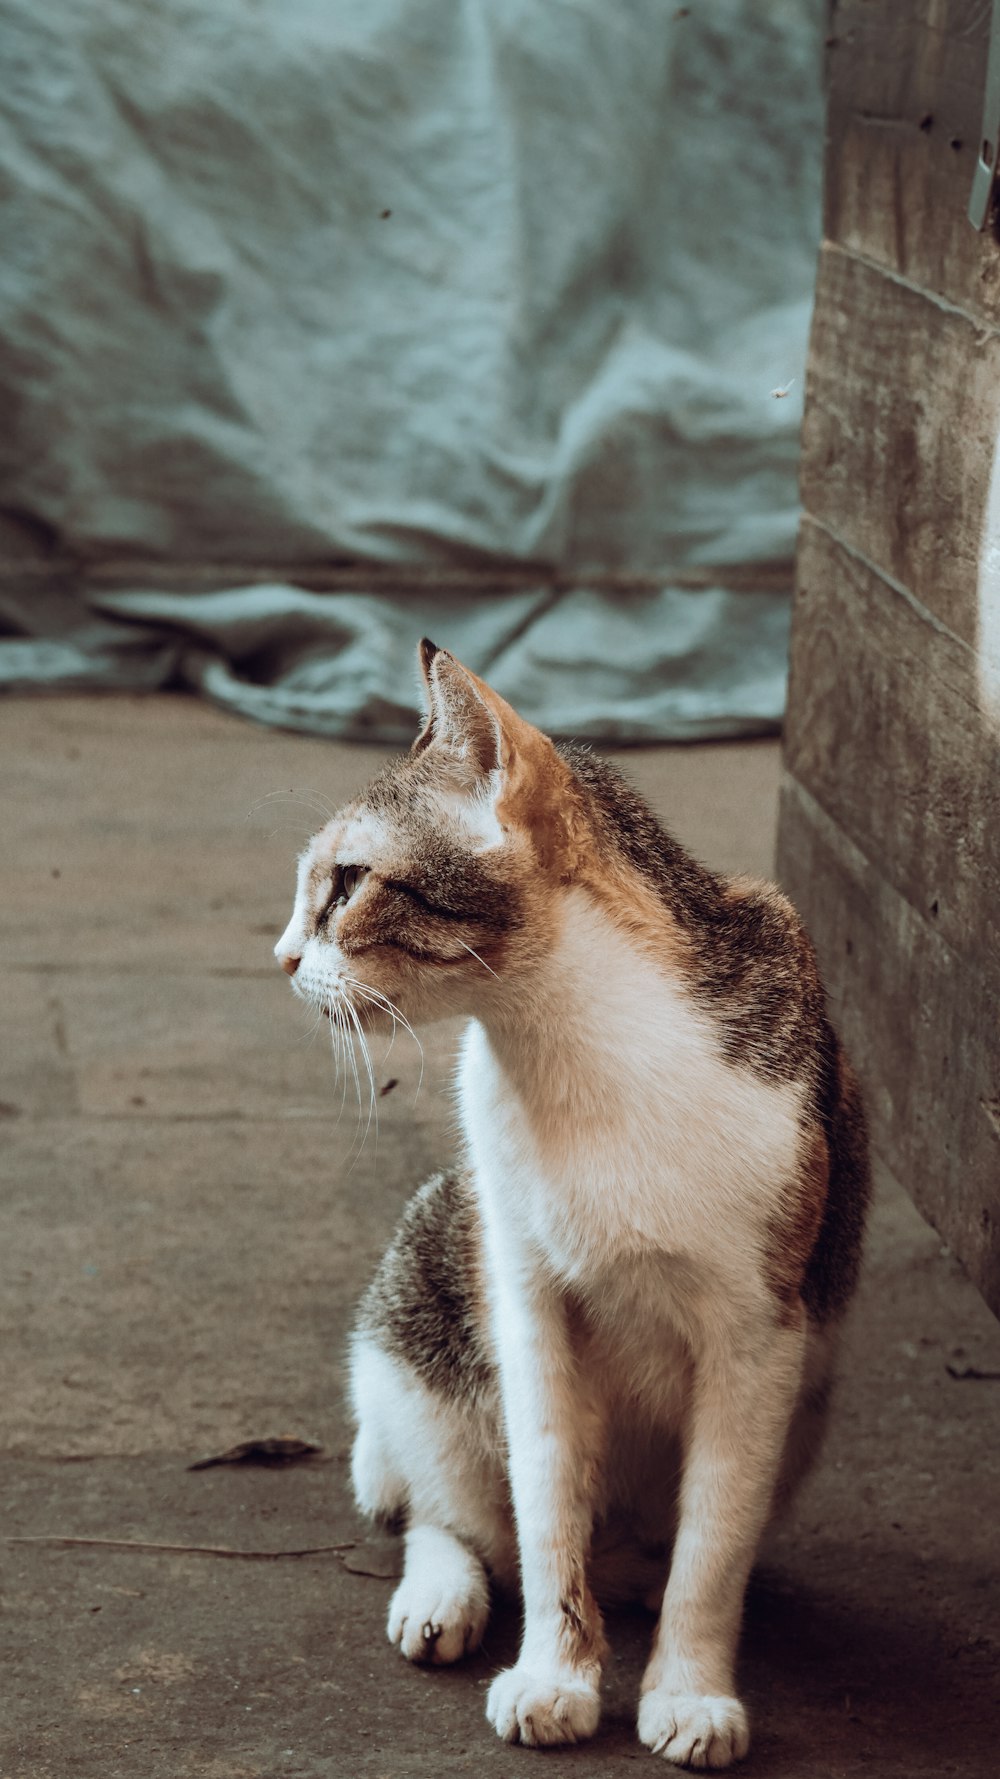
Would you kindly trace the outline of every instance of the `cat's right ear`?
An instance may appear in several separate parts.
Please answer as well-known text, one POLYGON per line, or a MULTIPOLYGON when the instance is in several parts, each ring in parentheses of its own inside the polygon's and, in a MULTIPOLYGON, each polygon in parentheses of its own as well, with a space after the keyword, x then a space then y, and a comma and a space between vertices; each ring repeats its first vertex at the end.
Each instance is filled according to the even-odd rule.
POLYGON ((464 777, 472 781, 494 772, 504 761, 503 733, 496 715, 480 689, 480 683, 450 654, 425 638, 419 643, 418 654, 428 705, 427 720, 410 753, 419 754, 432 744, 438 745, 450 755, 464 777))

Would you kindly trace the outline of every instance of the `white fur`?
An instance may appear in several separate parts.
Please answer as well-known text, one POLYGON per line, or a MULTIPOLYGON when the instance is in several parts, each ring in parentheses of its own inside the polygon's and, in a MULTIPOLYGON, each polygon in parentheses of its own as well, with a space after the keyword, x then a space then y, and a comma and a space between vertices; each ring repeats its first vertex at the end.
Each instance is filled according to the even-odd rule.
POLYGON ((352 1477, 359 1506, 372 1515, 391 1515, 405 1507, 411 1521, 461 1530, 464 1538, 504 1581, 514 1581, 516 1571, 504 1478, 503 1436, 498 1413, 467 1411, 432 1394, 405 1365, 384 1352, 370 1337, 357 1336, 352 1349, 350 1384, 354 1414, 359 1429, 352 1460, 352 1477))
POLYGON ((292 914, 284 931, 274 947, 274 954, 281 965, 289 958, 300 958, 306 943, 308 927, 308 881, 313 859, 313 849, 315 842, 310 842, 297 861, 296 889, 292 914))
POLYGON ((764 1223, 796 1165, 802 1088, 769 1085, 725 1062, 711 1024, 681 987, 624 938, 591 900, 579 890, 568 897, 562 938, 528 990, 520 988, 515 1018, 468 1027, 458 1079, 462 1116, 484 1205, 501 1202, 505 1221, 515 1220, 523 1238, 544 1248, 547 1262, 566 1280, 606 1280, 609 1267, 623 1255, 676 1257, 729 1292, 746 1293, 748 1276, 747 1236, 758 1249, 764 1223))
POLYGON ((676 1764, 698 1768, 723 1768, 744 1757, 749 1750, 749 1734, 745 1711, 736 1698, 650 1693, 644 1695, 640 1704, 638 1724, 640 1739, 655 1752, 676 1764))
POLYGON ((427 801, 438 810, 443 827, 462 837, 474 853, 482 853, 503 845, 505 836, 496 814, 496 801, 499 790, 499 781, 495 774, 473 785, 471 792, 465 784, 457 784, 450 789, 441 787, 427 801))
POLYGON ((482 1564, 467 1545, 440 1527, 416 1522, 407 1527, 404 1576, 393 1597, 388 1615, 387 1636, 408 1660, 441 1664, 453 1663, 479 1646, 486 1625, 489 1608, 488 1581, 482 1564))
POLYGON ((487 1699, 487 1717, 503 1740, 519 1741, 528 1746, 545 1746, 572 1743, 590 1738, 596 1730, 600 1713, 599 1689, 593 1677, 578 1675, 568 1664, 555 1662, 545 1652, 538 1657, 528 1650, 513 1668, 501 1672, 493 1681, 487 1699))

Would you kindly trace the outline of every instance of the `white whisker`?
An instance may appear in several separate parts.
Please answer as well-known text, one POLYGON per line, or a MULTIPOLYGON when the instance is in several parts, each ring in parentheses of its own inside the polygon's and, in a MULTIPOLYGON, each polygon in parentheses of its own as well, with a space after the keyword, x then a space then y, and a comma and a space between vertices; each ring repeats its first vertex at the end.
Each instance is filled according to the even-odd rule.
MULTIPOLYGON (((370 1131, 373 1115, 375 1119, 376 1133, 376 1154, 378 1133, 378 1112, 374 1078, 369 1051, 357 1013, 349 1001, 345 1001, 344 1005, 353 1025, 361 1050, 362 1057, 369 1080, 370 1100, 368 1120, 358 1153, 362 1152, 370 1131)), ((359 1110, 360 1108, 360 1086, 359 1088, 359 1110)))
POLYGON ((339 1008, 344 1018, 344 1024, 343 1028, 345 1043, 345 1054, 353 1075, 358 1105, 358 1120, 359 1126, 362 1107, 362 1100, 360 1082, 351 1030, 347 1022, 347 1014, 350 1010, 347 1001, 342 1001, 339 1008))
MULTIPOLYGON (((383 1010, 387 1012, 392 1022, 392 1030, 388 1044, 381 1060, 381 1067, 385 1070, 395 1043, 400 1023, 395 1009, 388 1002, 383 1010)), ((378 1007, 382 1004, 375 1000, 370 994, 366 994, 363 985, 355 984, 355 990, 363 1001, 370 1005, 378 1007)))
POLYGON ((329 803, 317 790, 304 786, 300 791, 291 786, 288 790, 277 790, 264 794, 255 800, 251 807, 252 812, 267 803, 282 800, 289 800, 317 808, 329 817, 334 813, 329 803))
POLYGON ((500 977, 494 969, 483 960, 479 954, 463 941, 459 939, 458 943, 496 979, 499 981, 500 977))
POLYGON ((414 1043, 418 1051, 420 1059, 420 1069, 418 1082, 414 1097, 415 1104, 422 1086, 424 1074, 424 1054, 421 1042, 409 1021, 397 1006, 381 992, 352 978, 348 978, 349 988, 370 1004, 387 1013, 393 1022, 394 1036, 397 1022, 403 1027, 414 1043))
POLYGON ((336 1075, 340 1078, 342 1087, 341 1100, 337 1116, 338 1126, 342 1120, 346 1105, 347 1081, 347 1070, 345 1064, 345 1037, 342 1017, 339 1007, 331 1003, 330 1012, 331 1039, 334 1053, 336 1075))
POLYGON ((273 791, 255 799, 248 809, 246 820, 251 820, 261 809, 273 809, 275 805, 284 803, 304 809, 312 815, 321 817, 324 824, 332 818, 334 812, 326 801, 318 792, 312 791, 302 793, 290 789, 286 791, 273 791))

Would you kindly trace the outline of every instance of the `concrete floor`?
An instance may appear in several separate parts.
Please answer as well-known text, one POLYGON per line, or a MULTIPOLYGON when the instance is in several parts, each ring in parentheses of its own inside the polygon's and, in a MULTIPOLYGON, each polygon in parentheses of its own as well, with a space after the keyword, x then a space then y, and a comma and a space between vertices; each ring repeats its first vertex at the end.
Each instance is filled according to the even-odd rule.
MULTIPOLYGON (((341 1401, 343 1340, 351 1309, 407 1191, 449 1150, 449 1029, 431 1032, 420 1096, 416 1051, 401 1039, 382 1074, 398 1078, 364 1144, 350 1102, 341 1119, 328 1050, 269 957, 291 900, 293 855, 314 821, 286 792, 337 802, 371 772, 375 753, 261 731, 178 696, 9 702, 0 711, 3 781, 2 889, 9 940, 3 972, 1 1290, 4 1392, 0 1748, 2 1779, 256 1779, 534 1773, 542 1762, 583 1779, 664 1767, 635 1743, 632 1712, 650 1622, 616 1619, 604 1727, 590 1747, 547 1755, 500 1746, 482 1718, 488 1676, 516 1647, 516 1614, 500 1611, 476 1660, 452 1672, 409 1669, 384 1643, 383 1622, 398 1554, 391 1539, 369 1537, 351 1510, 341 1401), (297 1469, 187 1468, 245 1438, 291 1433, 321 1441, 325 1454, 297 1469)), ((1000 1328, 907 1200, 884 1192, 878 1201, 828 1454, 790 1523, 768 1542, 750 1597, 741 1663, 756 1736, 747 1771, 777 1779, 999 1773, 1000 1383, 948 1372, 1000 1370, 1000 1328)), ((773 841, 778 751, 770 742, 633 752, 627 766, 680 836, 721 867, 767 870, 773 841)))

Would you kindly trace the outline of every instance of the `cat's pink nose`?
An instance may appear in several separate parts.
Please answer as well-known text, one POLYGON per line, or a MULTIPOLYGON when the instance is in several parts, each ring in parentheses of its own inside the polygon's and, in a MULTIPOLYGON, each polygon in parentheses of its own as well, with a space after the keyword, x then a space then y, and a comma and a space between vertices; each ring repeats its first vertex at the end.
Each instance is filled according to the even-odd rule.
POLYGON ((279 961, 282 968, 289 976, 293 976, 296 972, 300 964, 301 960, 300 956, 285 953, 280 956, 279 961))

